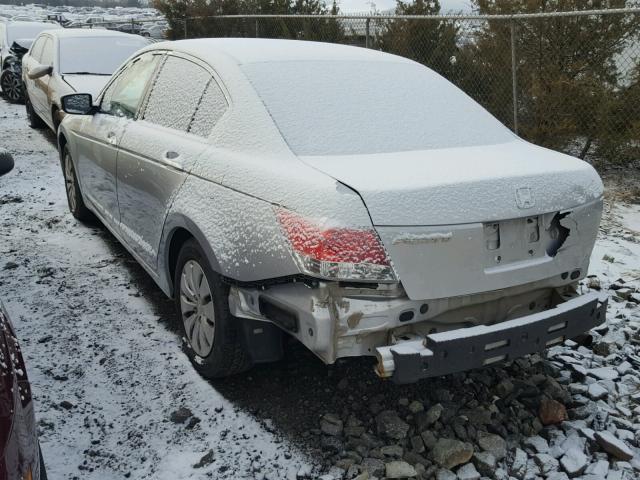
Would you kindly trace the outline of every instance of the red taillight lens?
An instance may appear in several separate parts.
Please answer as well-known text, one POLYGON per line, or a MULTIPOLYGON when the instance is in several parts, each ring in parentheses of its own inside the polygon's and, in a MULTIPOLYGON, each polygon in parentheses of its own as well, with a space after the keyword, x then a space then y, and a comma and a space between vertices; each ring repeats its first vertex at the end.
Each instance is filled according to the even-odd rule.
POLYGON ((370 228, 357 229, 322 225, 287 210, 281 209, 277 213, 278 219, 291 245, 299 265, 306 273, 327 278, 345 280, 395 281, 395 277, 388 258, 376 232, 370 228))

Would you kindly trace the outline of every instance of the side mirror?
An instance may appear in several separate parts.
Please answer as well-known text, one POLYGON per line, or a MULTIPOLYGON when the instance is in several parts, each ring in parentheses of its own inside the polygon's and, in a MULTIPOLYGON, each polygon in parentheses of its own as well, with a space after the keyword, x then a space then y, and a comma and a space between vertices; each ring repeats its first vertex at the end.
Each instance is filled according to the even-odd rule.
POLYGON ((60 97, 63 111, 70 114, 81 115, 93 115, 96 111, 93 105, 92 94, 79 93, 77 94, 71 94, 60 97))
POLYGON ((53 70, 53 66, 41 65, 37 65, 37 66, 28 71, 28 77, 33 80, 40 78, 47 75, 51 74, 53 70))
POLYGON ((0 176, 4 175, 12 170, 14 166, 14 161, 12 155, 7 151, 3 149, 0 149, 0 176))

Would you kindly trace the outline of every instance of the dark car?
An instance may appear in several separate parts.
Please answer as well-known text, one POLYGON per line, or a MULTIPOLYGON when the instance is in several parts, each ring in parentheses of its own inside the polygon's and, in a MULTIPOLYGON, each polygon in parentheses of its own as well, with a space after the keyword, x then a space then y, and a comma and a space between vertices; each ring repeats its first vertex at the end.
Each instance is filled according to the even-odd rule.
POLYGON ((19 103, 24 101, 24 87, 22 77, 22 58, 29 49, 34 39, 19 39, 14 41, 9 50, 9 56, 5 59, 2 71, 0 74, 0 87, 6 99, 12 103, 19 103))
MULTIPOLYGON (((46 480, 47 476, 38 443, 33 400, 24 362, 19 344, 15 332, 4 307, 0 301, 0 480, 46 480)), ((0 149, 0 176, 6 173, 13 168, 13 161, 10 155, 0 149)))

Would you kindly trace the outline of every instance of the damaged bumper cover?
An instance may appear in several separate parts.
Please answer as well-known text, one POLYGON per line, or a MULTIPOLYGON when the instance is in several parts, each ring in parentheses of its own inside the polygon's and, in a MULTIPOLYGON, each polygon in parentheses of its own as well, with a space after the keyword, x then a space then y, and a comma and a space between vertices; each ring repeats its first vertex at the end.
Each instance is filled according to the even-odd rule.
POLYGON ((604 322, 606 315, 607 295, 594 292, 570 299, 548 310, 492 325, 482 325, 423 336, 407 335, 395 344, 377 348, 378 365, 375 370, 379 376, 389 378, 395 383, 402 384, 415 382, 420 379, 464 371, 512 359, 542 350, 577 336, 604 322))

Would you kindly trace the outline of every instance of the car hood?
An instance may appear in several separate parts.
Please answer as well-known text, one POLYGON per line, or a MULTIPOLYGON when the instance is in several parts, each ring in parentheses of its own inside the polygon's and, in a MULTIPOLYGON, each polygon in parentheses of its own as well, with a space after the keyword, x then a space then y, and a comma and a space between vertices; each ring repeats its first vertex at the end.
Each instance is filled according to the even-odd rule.
POLYGON ((301 156, 303 162, 327 174, 358 192, 365 203, 375 226, 450 225, 508 219, 541 214, 575 207, 601 197, 603 192, 601 179, 592 167, 584 161, 516 139, 510 142, 492 145, 379 154, 335 156, 301 156))
POLYGON ((64 81, 68 84, 78 93, 89 93, 95 98, 110 79, 112 76, 104 75, 96 75, 74 74, 65 74, 63 77, 64 81))

